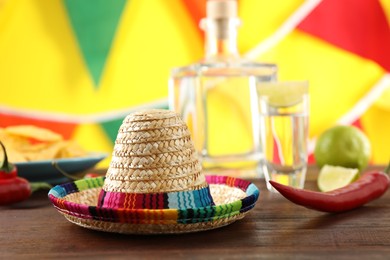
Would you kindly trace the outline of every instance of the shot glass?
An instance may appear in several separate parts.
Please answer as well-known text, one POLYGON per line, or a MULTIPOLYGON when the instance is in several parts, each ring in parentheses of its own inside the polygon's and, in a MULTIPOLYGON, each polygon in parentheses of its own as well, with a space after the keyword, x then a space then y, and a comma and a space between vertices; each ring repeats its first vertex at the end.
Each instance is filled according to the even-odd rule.
POLYGON ((259 82, 256 87, 258 102, 259 132, 260 148, 262 157, 259 164, 260 171, 264 176, 268 190, 274 192, 278 192, 270 185, 269 179, 280 183, 298 188, 303 188, 306 176, 308 156, 308 137, 309 115, 309 106, 308 81, 276 81, 274 82, 259 82))

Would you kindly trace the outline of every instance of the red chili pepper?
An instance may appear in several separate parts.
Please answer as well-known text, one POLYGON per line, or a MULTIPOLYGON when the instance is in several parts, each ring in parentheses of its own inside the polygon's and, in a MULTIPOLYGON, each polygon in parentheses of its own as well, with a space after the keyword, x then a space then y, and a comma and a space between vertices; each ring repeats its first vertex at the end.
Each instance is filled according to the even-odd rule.
POLYGON ((328 192, 319 192, 302 189, 298 189, 272 181, 268 182, 287 199, 299 205, 315 210, 327 212, 340 212, 350 210, 356 208, 382 196, 387 190, 390 184, 390 177, 385 173, 389 173, 390 169, 390 164, 384 172, 377 172, 379 171, 368 172, 364 174, 356 181, 344 187, 328 192))
POLYGON ((0 168, 0 205, 10 204, 22 201, 28 198, 32 194, 30 183, 25 179, 17 176, 17 170, 16 166, 8 162, 7 152, 4 146, 1 141, 0 144, 3 150, 4 156, 3 162, 0 168))
POLYGON ((94 173, 90 172, 88 174, 87 172, 84 176, 84 178, 94 178, 103 176, 103 174, 98 173, 94 173))

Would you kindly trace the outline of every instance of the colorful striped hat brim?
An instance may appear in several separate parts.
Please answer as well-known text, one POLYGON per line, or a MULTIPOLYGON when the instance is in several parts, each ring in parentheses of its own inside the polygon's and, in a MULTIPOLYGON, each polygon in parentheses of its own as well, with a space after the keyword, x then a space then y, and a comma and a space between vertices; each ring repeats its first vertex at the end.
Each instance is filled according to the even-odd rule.
POLYGON ((163 209, 111 208, 98 206, 98 197, 104 183, 105 177, 86 179, 59 185, 51 189, 48 195, 54 207, 70 221, 75 224, 86 228, 103 231, 130 234, 161 234, 194 232, 217 228, 230 224, 244 217, 255 205, 259 197, 260 190, 252 183, 248 181, 236 178, 223 176, 206 176, 207 183, 209 184, 211 194, 214 201, 215 205, 202 207, 174 209, 163 209))

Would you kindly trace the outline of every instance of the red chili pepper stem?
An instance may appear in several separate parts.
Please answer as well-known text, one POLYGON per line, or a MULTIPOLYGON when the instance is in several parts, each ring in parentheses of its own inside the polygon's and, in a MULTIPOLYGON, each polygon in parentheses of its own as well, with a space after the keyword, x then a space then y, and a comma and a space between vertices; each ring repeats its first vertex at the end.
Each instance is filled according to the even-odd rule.
POLYGON ((25 179, 17 176, 17 167, 8 161, 7 151, 4 145, 0 140, 0 145, 4 153, 3 160, 0 165, 0 205, 6 205, 19 202, 27 199, 31 194, 31 190, 30 183, 25 179))
POLYGON ((69 174, 62 169, 60 167, 56 161, 52 161, 52 166, 57 170, 63 175, 69 179, 75 181, 73 180, 77 180, 82 179, 76 176, 73 176, 69 174))
POLYGON ((8 162, 8 158, 7 153, 5 147, 1 141, 0 140, 0 144, 2 148, 4 156, 3 159, 0 169, 1 170, 9 173, 10 172, 12 171, 14 167, 13 164, 12 164, 8 162))
POLYGON ((31 182, 30 184, 32 194, 33 193, 39 190, 50 190, 52 187, 53 186, 48 183, 42 182, 31 182))

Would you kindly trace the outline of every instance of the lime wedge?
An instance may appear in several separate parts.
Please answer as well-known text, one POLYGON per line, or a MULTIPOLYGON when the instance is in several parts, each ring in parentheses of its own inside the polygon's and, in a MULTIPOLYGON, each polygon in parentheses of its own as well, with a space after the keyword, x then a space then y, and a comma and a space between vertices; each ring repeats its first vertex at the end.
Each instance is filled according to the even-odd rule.
POLYGON ((359 175, 359 170, 357 169, 347 168, 339 166, 324 165, 321 169, 317 180, 317 184, 320 191, 325 192, 337 189, 345 186, 351 183, 357 179, 359 175))
POLYGON ((295 105, 302 101, 304 95, 308 93, 308 82, 304 81, 292 81, 290 82, 263 82, 259 84, 259 94, 264 97, 267 97, 269 105, 276 107, 286 107, 295 105))

